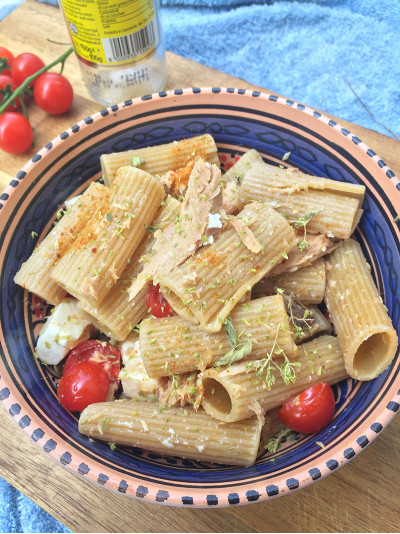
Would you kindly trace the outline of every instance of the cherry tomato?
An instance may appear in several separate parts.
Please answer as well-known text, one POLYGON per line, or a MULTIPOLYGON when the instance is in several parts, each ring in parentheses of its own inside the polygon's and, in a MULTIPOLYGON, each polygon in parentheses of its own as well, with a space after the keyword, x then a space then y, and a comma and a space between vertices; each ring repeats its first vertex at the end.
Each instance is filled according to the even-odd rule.
POLYGON ((310 434, 316 433, 326 427, 332 419, 334 413, 335 403, 333 393, 331 387, 325 382, 321 382, 300 393, 298 396, 284 404, 278 412, 278 416, 286 426, 295 431, 310 434))
POLYGON ((61 114, 65 112, 71 107, 73 100, 73 89, 71 84, 63 75, 56 73, 45 72, 38 77, 35 81, 33 96, 35 101, 40 108, 50 114, 61 114))
POLYGON ((89 361, 81 361, 72 367, 60 380, 58 388, 58 396, 60 404, 69 411, 81 411, 90 404, 106 401, 109 389, 109 377, 107 373, 99 364, 89 361))
MULTIPOLYGON (((3 64, 2 60, 6 59, 8 63, 6 63, 10 68, 12 64, 14 59, 14 55, 7 49, 3 47, 0 47, 0 63, 1 61, 3 68, 4 66, 4 62, 3 64)), ((10 69, 6 69, 4 68, 3 72, 0 74, 11 76, 11 72, 10 69)))
POLYGON ((110 382, 117 381, 120 370, 120 352, 109 343, 104 342, 100 342, 96 340, 89 340, 79 344, 71 350, 66 360, 63 371, 64 375, 68 373, 70 369, 79 363, 85 361, 91 361, 98 364, 107 372, 110 382))
POLYGON ((10 153, 16 154, 23 153, 31 147, 33 140, 33 133, 32 128, 28 120, 22 114, 11 112, 6 112, 0 115, 0 149, 10 153))
POLYGON ((150 285, 146 297, 146 304, 148 309, 151 310, 152 315, 159 318, 170 316, 174 314, 173 310, 162 294, 160 290, 159 284, 155 285, 150 285))
MULTIPOLYGON (((32 75, 45 66, 44 62, 40 58, 34 54, 30 53, 23 53, 14 58, 11 68, 11 75, 17 84, 17 85, 21 85, 28 77, 32 75)), ((36 80, 34 80, 31 85, 35 84, 36 80)))
MULTIPOLYGON (((8 85, 10 86, 10 91, 12 92, 17 88, 17 84, 15 82, 10 76, 2 74, 0 74, 0 89, 1 91, 5 91, 8 85)), ((16 105, 15 106, 11 104, 8 105, 5 110, 7 112, 11 111, 15 111, 20 105, 20 99, 17 97, 14 101, 16 105)), ((3 98, 9 98, 4 93, 0 93, 0 103, 4 101, 3 98)))

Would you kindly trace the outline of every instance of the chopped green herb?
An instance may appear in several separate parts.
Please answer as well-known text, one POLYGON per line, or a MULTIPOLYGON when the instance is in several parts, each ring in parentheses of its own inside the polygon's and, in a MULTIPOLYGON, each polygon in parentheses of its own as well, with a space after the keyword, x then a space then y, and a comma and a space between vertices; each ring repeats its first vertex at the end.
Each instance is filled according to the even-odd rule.
POLYGON ((144 164, 145 162, 145 160, 143 158, 139 157, 133 157, 131 160, 131 165, 134 167, 138 167, 144 164))

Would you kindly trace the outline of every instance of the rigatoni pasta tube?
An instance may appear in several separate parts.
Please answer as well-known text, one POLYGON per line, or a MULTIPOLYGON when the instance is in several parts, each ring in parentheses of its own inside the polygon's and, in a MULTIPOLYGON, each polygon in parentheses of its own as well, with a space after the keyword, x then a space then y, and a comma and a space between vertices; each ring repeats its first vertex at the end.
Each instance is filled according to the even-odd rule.
POLYGON ((298 354, 297 361, 302 365, 296 369, 296 382, 286 385, 277 369, 275 373, 276 380, 269 388, 265 380, 265 373, 257 362, 246 362, 233 365, 223 370, 212 368, 206 370, 200 375, 204 390, 202 405, 207 413, 219 420, 227 422, 238 421, 249 417, 254 413, 263 413, 283 404, 287 400, 296 395, 308 387, 323 380, 330 384, 336 383, 348 376, 344 365, 343 356, 336 338, 332 336, 322 336, 298 346, 298 354))
POLYGON ((260 155, 255 149, 251 149, 242 155, 238 161, 223 175, 221 182, 223 185, 223 202, 225 211, 229 214, 236 213, 239 211, 238 195, 240 184, 245 174, 251 167, 254 163, 263 161, 260 155))
POLYGON ((278 288, 284 290, 286 294, 290 295, 296 300, 304 304, 318 304, 323 301, 325 294, 326 277, 325 262, 324 258, 319 258, 310 265, 299 269, 293 272, 289 272, 273 277, 264 277, 253 289, 252 294, 254 297, 274 294, 278 288))
POLYGON ((258 203, 251 203, 237 216, 253 234, 261 245, 261 252, 254 253, 243 243, 235 229, 231 227, 219 234, 214 243, 201 249, 191 258, 161 279, 161 285, 165 287, 165 296, 169 302, 177 300, 187 306, 202 328, 210 332, 220 331, 223 322, 243 295, 248 291, 295 247, 297 242, 294 230, 284 218, 274 210, 258 203))
POLYGON ((153 452, 224 464, 249 466, 254 464, 259 446, 261 430, 261 422, 255 417, 233 424, 220 423, 200 410, 196 412, 192 407, 176 407, 161 412, 155 403, 124 401, 90 404, 81 414, 79 422, 79 431, 84 435, 125 446, 139 447, 153 452))
POLYGON ((166 144, 127 151, 117 153, 103 154, 100 159, 105 184, 109 186, 114 181, 118 168, 130 165, 133 159, 136 160, 135 165, 154 176, 164 174, 171 170, 175 170, 183 168, 190 162, 201 158, 209 162, 219 166, 219 161, 215 142, 211 135, 207 134, 200 136, 191 138, 166 144))
POLYGON ((72 206, 66 210, 61 218, 28 259, 21 267, 14 279, 16 283, 39 296, 51 304, 56 305, 67 295, 66 291, 51 279, 51 274, 58 261, 62 258, 89 220, 108 196, 106 187, 96 182, 92 182, 88 188, 72 206))
POLYGON ((53 271, 52 276, 53 280, 78 299, 94 304, 100 303, 121 275, 127 263, 127 258, 131 257, 146 233, 146 226, 151 223, 164 195, 164 191, 162 187, 153 176, 134 167, 121 167, 118 172, 116 178, 110 189, 110 200, 108 206, 102 206, 87 224, 66 255, 62 258, 53 271))
POLYGON ((145 263, 140 261, 145 255, 150 253, 155 240, 154 231, 161 230, 171 222, 179 214, 180 205, 179 201, 169 196, 165 201, 165 205, 161 208, 152 224, 151 231, 148 231, 137 249, 127 264, 125 269, 113 288, 108 293, 101 303, 93 306, 85 301, 79 302, 79 307, 96 319, 98 328, 107 335, 119 341, 124 341, 137 323, 144 318, 147 312, 146 296, 148 287, 143 288, 134 299, 129 300, 128 289, 133 280, 137 278, 142 270, 145 263))
POLYGON ((361 380, 371 380, 376 377, 387 368, 394 358, 398 343, 398 337, 371 276, 370 268, 363 254, 360 245, 355 241, 350 239, 343 242, 327 259, 327 271, 326 304, 332 319, 344 357, 347 372, 354 378, 361 380))
MULTIPOLYGON (((231 348, 225 329, 215 333, 206 333, 199 327, 178 316, 159 319, 147 318, 140 325, 140 344, 143 361, 150 377, 159 377, 175 374, 180 374, 198 369, 203 370, 228 352, 231 348)), ((237 345, 252 340, 252 350, 245 360, 261 358, 276 347, 280 347, 290 359, 296 358, 297 350, 282 296, 278 295, 263 298, 236 305, 230 316, 237 335, 237 345)))
POLYGON ((364 186, 359 186, 322 178, 317 178, 296 173, 288 169, 282 169, 262 163, 255 163, 245 175, 242 182, 239 193, 240 206, 253 201, 267 202, 270 206, 282 213, 292 222, 300 220, 309 214, 313 214, 307 225, 307 229, 314 233, 322 232, 342 239, 349 238, 358 222, 360 215, 360 208, 365 190, 364 186))

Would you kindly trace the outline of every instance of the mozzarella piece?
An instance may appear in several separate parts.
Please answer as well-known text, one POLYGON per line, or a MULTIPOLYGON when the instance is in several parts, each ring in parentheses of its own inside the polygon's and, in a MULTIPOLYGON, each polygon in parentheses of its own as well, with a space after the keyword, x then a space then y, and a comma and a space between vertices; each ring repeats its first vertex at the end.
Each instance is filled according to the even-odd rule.
POLYGON ((127 397, 131 398, 147 396, 155 393, 158 387, 158 381, 149 377, 144 365, 140 349, 139 338, 137 334, 134 333, 129 336, 127 340, 122 343, 120 348, 122 360, 124 366, 121 370, 119 375, 124 393, 127 397))
POLYGON ((94 328, 91 323, 90 316, 78 308, 78 300, 67 297, 54 308, 52 313, 42 328, 38 340, 36 350, 37 355, 40 360, 50 365, 56 365, 61 362, 68 352, 80 342, 88 340, 94 328))

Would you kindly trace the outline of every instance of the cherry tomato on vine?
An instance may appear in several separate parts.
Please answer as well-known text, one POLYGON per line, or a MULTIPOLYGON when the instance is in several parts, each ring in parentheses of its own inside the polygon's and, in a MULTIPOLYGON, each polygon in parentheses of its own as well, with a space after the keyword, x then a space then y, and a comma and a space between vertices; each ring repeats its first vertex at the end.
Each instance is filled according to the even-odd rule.
POLYGON ((5 69, 4 66, 5 61, 1 61, 5 59, 8 61, 6 63, 10 68, 12 64, 14 59, 14 55, 7 49, 3 47, 0 47, 0 64, 4 69, 1 74, 11 76, 11 73, 10 69, 5 69))
POLYGON ((166 300, 160 290, 159 284, 155 285, 150 285, 146 297, 146 303, 147 307, 152 315, 158 318, 170 316, 174 314, 174 312, 172 308, 166 300))
POLYGON ((0 149, 10 153, 17 154, 22 153, 29 149, 33 141, 33 133, 32 128, 28 120, 21 114, 13 112, 6 112, 0 115, 0 149))
POLYGON ((64 367, 63 372, 64 375, 77 364, 84 361, 91 361, 100 365, 108 374, 110 382, 117 381, 120 370, 120 352, 109 343, 95 340, 90 340, 78 344, 77 346, 72 349, 67 357, 64 367))
POLYGON ((61 114, 67 111, 71 107, 73 100, 73 89, 71 84, 63 75, 56 73, 45 72, 38 77, 35 81, 33 96, 36 103, 43 110, 50 114, 61 114))
POLYGON ((328 425, 334 414, 335 403, 333 393, 331 387, 325 382, 321 382, 304 391, 294 398, 284 404, 278 412, 278 416, 286 426, 295 431, 307 434, 317 433, 328 425))
MULTIPOLYGON (((17 85, 13 79, 9 75, 0 74, 0 104, 6 99, 8 98, 7 94, 4 94, 8 85, 10 86, 10 93, 14 91, 17 87, 17 85)), ((14 101, 16 105, 9 104, 4 111, 14 111, 19 108, 20 104, 20 99, 17 97, 14 101)))
POLYGON ((106 401, 109 390, 109 376, 102 366, 91 361, 81 361, 72 367, 60 380, 58 388, 58 396, 60 404, 69 411, 81 411, 90 404, 106 401))
MULTIPOLYGON (((44 62, 40 58, 34 54, 30 53, 23 53, 14 58, 11 68, 11 75, 17 85, 21 85, 28 77, 32 75, 45 66, 44 62)), ((36 83, 37 79, 32 82, 31 86, 36 83)))

